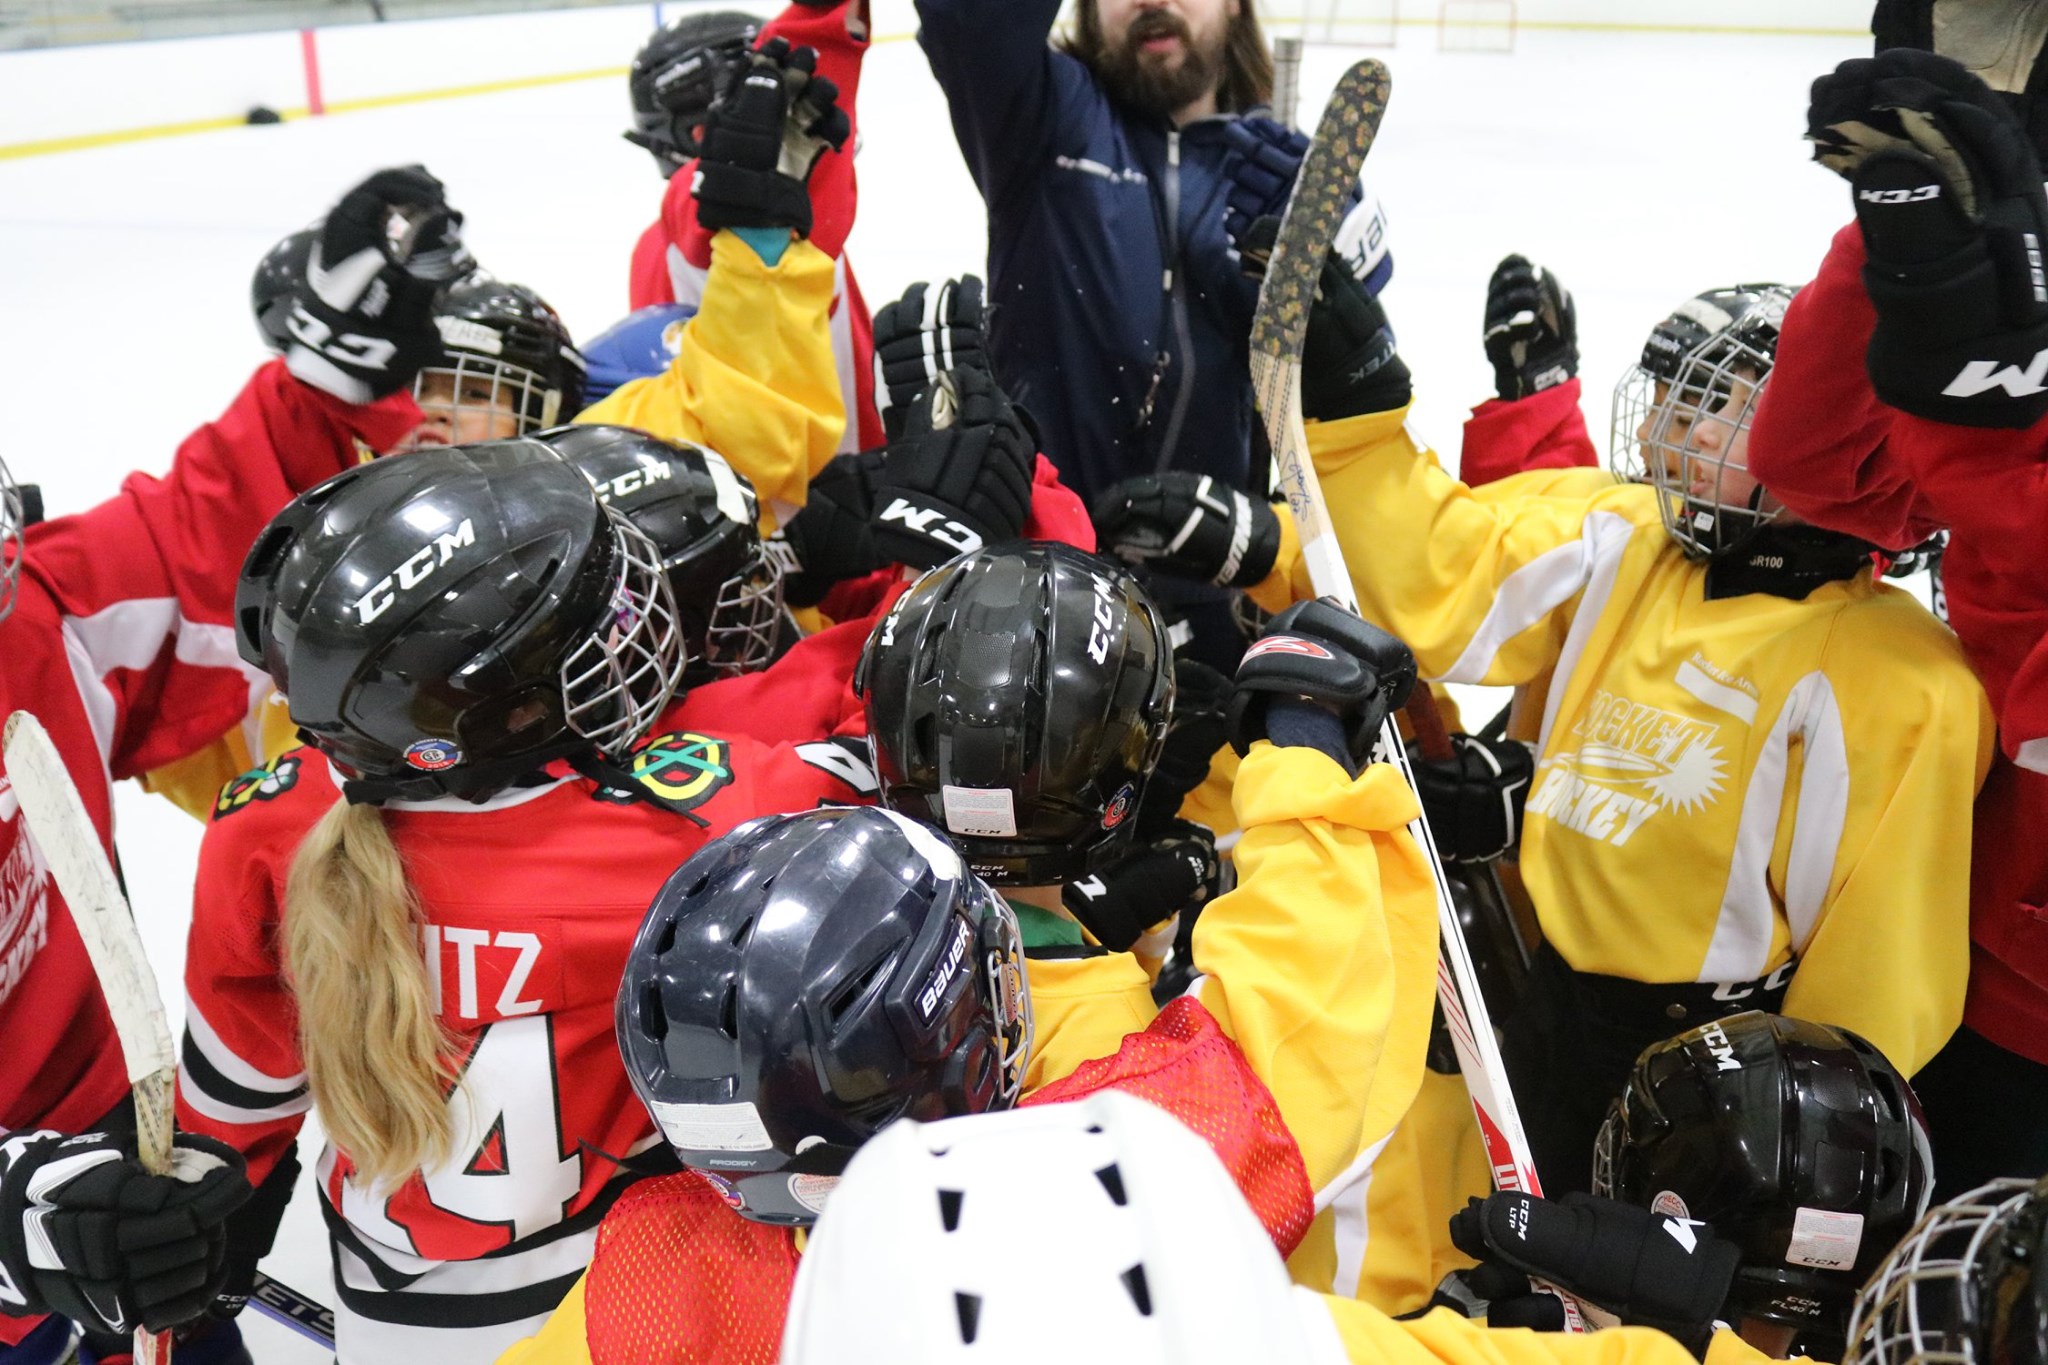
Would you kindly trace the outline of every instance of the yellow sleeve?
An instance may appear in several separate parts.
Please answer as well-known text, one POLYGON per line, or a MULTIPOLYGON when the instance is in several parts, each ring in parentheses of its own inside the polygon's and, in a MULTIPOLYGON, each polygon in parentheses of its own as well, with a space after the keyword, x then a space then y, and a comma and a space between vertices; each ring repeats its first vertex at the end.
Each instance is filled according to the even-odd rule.
MULTIPOLYGON (((1357 1301, 1325 1297, 1321 1300, 1343 1345, 1345 1356, 1357 1365, 1699 1365, 1675 1339, 1649 1328, 1619 1327, 1578 1335, 1491 1328, 1441 1307, 1415 1320, 1396 1320, 1357 1301)), ((1716 1334, 1705 1365, 1761 1365, 1769 1359, 1727 1332, 1716 1334)))
POLYGON ((1355 780, 1319 751, 1255 744, 1239 769, 1235 800, 1242 833, 1235 849, 1239 885, 1206 908, 1193 933, 1199 997, 1269 1087, 1303 1154, 1311 1184, 1319 1193, 1348 1173, 1364 1152, 1384 1138, 1414 1098, 1426 1050, 1436 962, 1436 905, 1427 864, 1404 828, 1418 808, 1411 790, 1393 767, 1373 764, 1355 780))
POLYGON ((591 1365, 592 1357, 587 1343, 585 1305, 585 1277, 579 1277, 562 1302, 536 1335, 517 1342, 497 1359, 496 1365, 591 1365))
POLYGON ((1150 991, 1151 980, 1133 953, 1113 953, 1094 957, 1062 959, 1030 958, 1025 965, 1033 1013, 1034 1039, 1023 1083, 1026 1093, 1072 1073, 1088 1060, 1115 1055, 1127 1035, 1145 1030, 1157 1013, 1150 991))
POLYGON ((1983 693, 1948 632, 1912 602, 1895 612, 1848 616, 1830 645, 1825 676, 1839 715, 1808 718, 1784 788, 1802 795, 1782 813, 1771 865, 1799 960, 1782 1012, 1848 1029, 1870 1041, 1909 1077, 1933 1057, 1961 1022, 1969 959, 1969 865, 1973 803, 1988 770, 1995 727, 1983 693), (1825 887, 1813 887, 1812 869, 1801 866, 1797 821, 1823 822, 1805 810, 1808 794, 1841 791, 1840 836, 1825 887), (1858 744, 1868 734, 1888 737, 1883 745, 1858 744))
POLYGON ((680 353, 665 373, 625 384, 578 416, 577 422, 631 426, 668 439, 706 444, 752 481, 766 511, 782 522, 805 502, 809 480, 834 455, 846 420, 828 324, 835 270, 831 259, 807 241, 794 240, 776 266, 767 266, 749 244, 723 230, 712 238, 712 260, 699 311, 684 328, 680 353))
POLYGON ((211 818, 221 790, 231 780, 251 767, 247 744, 239 728, 230 731, 205 749, 142 774, 140 781, 145 790, 164 797, 187 814, 204 823, 211 818))
POLYGON ((1642 527, 1660 525, 1654 490, 1606 481, 1579 496, 1479 495, 1446 474, 1405 426, 1405 408, 1308 426, 1309 444, 1363 613, 1410 644, 1425 676, 1451 682, 1503 685, 1528 681, 1554 662, 1581 594, 1599 565, 1642 527))

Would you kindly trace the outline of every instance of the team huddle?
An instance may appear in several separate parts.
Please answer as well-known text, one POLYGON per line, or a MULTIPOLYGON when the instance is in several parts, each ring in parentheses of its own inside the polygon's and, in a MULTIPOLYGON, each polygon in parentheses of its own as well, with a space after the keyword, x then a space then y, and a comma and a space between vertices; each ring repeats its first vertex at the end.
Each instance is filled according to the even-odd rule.
POLYGON ((1380 205, 1361 186, 1321 264, 1299 367, 1306 442, 1359 611, 1316 594, 1317 540, 1272 488, 1245 379, 1245 335, 1309 141, 1263 115, 1273 75, 1249 0, 1088 0, 1056 49, 1051 0, 920 0, 924 42, 991 215, 991 275, 923 284, 871 312, 846 259, 867 9, 861 0, 798 0, 776 17, 694 12, 655 33, 632 68, 633 129, 667 186, 631 264, 632 312, 580 347, 540 291, 480 267, 441 182, 419 165, 376 172, 258 263, 250 302, 271 358, 172 464, 87 512, 48 519, 0 465, 0 707, 39 715, 111 854, 111 782, 131 776, 207 823, 193 901, 171 1172, 143 1168, 128 1069, 65 902, 0 773, 0 1362, 126 1361, 160 1331, 184 1361, 250 1361, 238 1324, 298 1183, 308 1114, 327 1137, 312 1170, 334 1264, 335 1355, 347 1362, 1235 1361, 2039 1362, 2048 1346, 2048 977, 2037 935, 2048 878, 2031 562, 2048 319, 2034 6, 1879 5, 1879 52, 1816 81, 1808 135, 1856 208, 1815 282, 1705 288, 1656 321, 1615 393, 1607 469, 1581 418, 1575 306, 1562 281, 1517 255, 1494 268, 1481 338, 1497 385, 1466 426, 1455 479, 1406 424, 1415 378, 1381 296, 1394 267, 1380 205), (1495 1187, 1500 1136, 1467 1097, 1463 1011, 1438 1005, 1445 883, 1543 1193, 1495 1187), (1085 339, 1054 331, 1090 294, 1143 286, 1085 339), (1513 688, 1499 717, 1460 718, 1445 683, 1513 688), (1074 288, 1034 293, 1018 261, 1064 250, 1074 288), (1943 617, 1885 579, 1935 567, 1943 617))

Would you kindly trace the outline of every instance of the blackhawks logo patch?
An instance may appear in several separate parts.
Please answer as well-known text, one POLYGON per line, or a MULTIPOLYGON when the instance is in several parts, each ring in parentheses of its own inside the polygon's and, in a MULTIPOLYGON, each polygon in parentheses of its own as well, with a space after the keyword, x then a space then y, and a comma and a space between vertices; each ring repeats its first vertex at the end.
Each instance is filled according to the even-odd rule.
POLYGON ((255 768, 238 775, 224 785, 215 802, 214 819, 220 819, 240 811, 252 802, 271 800, 295 786, 302 760, 292 756, 282 756, 269 765, 255 768))
MULTIPOLYGON (((686 812, 695 809, 733 781, 729 742, 694 732, 665 732, 641 742, 623 762, 645 791, 672 809, 686 812)), ((634 795, 601 788, 596 796, 617 801, 634 800, 634 795)))

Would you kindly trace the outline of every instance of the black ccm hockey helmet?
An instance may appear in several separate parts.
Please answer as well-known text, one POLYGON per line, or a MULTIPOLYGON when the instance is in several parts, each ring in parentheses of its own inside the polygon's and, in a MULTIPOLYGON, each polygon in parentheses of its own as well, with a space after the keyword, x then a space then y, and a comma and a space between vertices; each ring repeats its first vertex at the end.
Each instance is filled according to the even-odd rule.
POLYGON ((560 428, 537 437, 575 465, 596 488, 601 501, 625 515, 655 543, 671 586, 690 661, 686 684, 758 671, 772 661, 782 609, 782 576, 763 552, 758 529, 759 505, 751 485, 718 454, 695 444, 670 442, 632 428, 594 425, 560 428))
POLYGON ((449 284, 436 300, 433 314, 444 352, 441 363, 422 367, 414 387, 415 397, 426 404, 429 386, 438 375, 452 380, 453 408, 441 405, 451 420, 465 406, 476 402, 515 415, 517 436, 528 434, 572 418, 583 406, 587 366, 559 315, 539 294, 525 286, 503 282, 481 270, 449 284))
POLYGON ((1896 1247, 1856 1298, 1845 1365, 2048 1365, 2048 1180, 2004 1179, 1982 1186, 1930 1211, 1896 1247))
POLYGON ((653 155, 665 179, 699 154, 698 132, 712 105, 723 95, 736 57, 754 46, 763 22, 757 15, 734 11, 686 14, 652 34, 634 59, 628 80, 635 127, 624 136, 653 155))
POLYGON ((755 820, 706 845, 672 875, 648 910, 629 957, 616 1006, 617 1035, 630 1080, 681 1161, 706 1175, 739 1213, 767 1224, 807 1224, 815 1219, 831 1186, 861 1144, 897 1117, 928 1120, 1010 1107, 1017 1100, 1033 1036, 1020 935, 1012 912, 934 831, 878 808, 828 808, 755 820))
POLYGON ((980 549, 932 570, 912 584, 870 636, 854 681, 864 699, 883 804, 951 833, 974 871, 999 886, 1049 886, 1089 876, 1129 841, 1140 799, 1163 746, 1174 697, 1171 646, 1157 608, 1128 571, 1066 545, 1047 542, 980 549))
POLYGON ((680 683, 686 657, 668 585, 653 544, 623 517, 601 505, 586 478, 543 444, 519 439, 426 450, 357 466, 300 495, 260 534, 243 567, 236 597, 236 634, 242 659, 265 670, 290 701, 292 719, 366 800, 453 795, 480 800, 553 759, 589 749, 619 752, 646 733, 680 683))
POLYGON ((1856 1290, 1926 1208, 1933 1168, 1923 1117, 1908 1083, 1875 1047, 1845 1030, 1751 1010, 1702 1026, 1645 1050, 1597 1137, 1593 1191, 1668 1215, 1702 1220, 1741 1249, 1742 1262, 1728 1301, 1728 1312, 1812 1330, 1840 1340, 1856 1290))
POLYGON ((293 343, 289 325, 297 292, 304 281, 312 250, 322 231, 322 223, 317 222, 280 240, 260 260, 251 279, 251 306, 259 334, 267 348, 279 355, 286 353, 293 343))

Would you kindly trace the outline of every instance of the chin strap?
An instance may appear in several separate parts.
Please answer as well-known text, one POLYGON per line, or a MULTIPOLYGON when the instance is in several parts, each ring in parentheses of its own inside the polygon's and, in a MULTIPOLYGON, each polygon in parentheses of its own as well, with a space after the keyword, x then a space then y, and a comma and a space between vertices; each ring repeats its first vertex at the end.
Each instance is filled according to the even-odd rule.
POLYGON ((1872 567, 1877 547, 1865 541, 1810 525, 1769 524, 1708 562, 1705 596, 1711 601, 1759 592, 1798 602, 1826 583, 1851 579, 1864 569, 1872 567))

